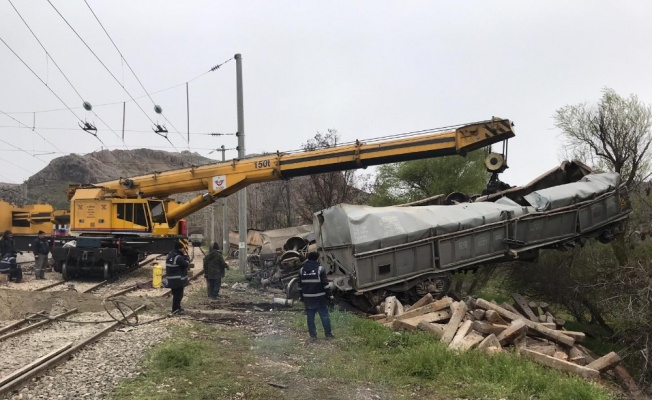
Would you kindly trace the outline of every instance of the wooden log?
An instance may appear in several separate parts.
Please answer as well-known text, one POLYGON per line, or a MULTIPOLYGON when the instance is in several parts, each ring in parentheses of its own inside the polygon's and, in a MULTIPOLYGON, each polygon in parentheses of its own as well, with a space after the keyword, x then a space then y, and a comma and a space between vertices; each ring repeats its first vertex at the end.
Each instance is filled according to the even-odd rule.
POLYGON ((391 329, 395 331, 413 331, 417 329, 416 325, 409 324, 404 321, 395 319, 390 323, 388 324, 391 324, 391 329))
POLYGON ((584 332, 569 331, 563 330, 559 330, 559 332, 560 332, 575 339, 576 342, 583 342, 586 336, 584 332))
POLYGON ((551 343, 547 343, 549 344, 530 345, 529 344, 527 348, 533 351, 544 354, 549 356, 553 356, 557 350, 556 346, 551 343))
POLYGON ((403 314, 404 312, 404 307, 401 302, 397 299, 395 305, 395 316, 399 316, 403 314))
POLYGON ((508 321, 507 323, 496 311, 492 310, 486 310, 485 313, 485 319, 489 322, 493 324, 504 325, 508 325, 508 321))
POLYGON ((429 323, 425 321, 421 321, 417 326, 418 329, 427 332, 432 335, 436 337, 437 339, 441 339, 442 336, 444 331, 444 325, 438 324, 429 323))
POLYGON ((613 369, 617 379, 634 400, 641 400, 646 399, 642 391, 638 386, 625 367, 621 363, 613 369))
POLYGON ((557 327, 556 324, 547 322, 540 322, 540 326, 541 325, 553 330, 556 330, 557 327))
POLYGON ((421 307, 417 308, 413 308, 399 316, 395 317, 397 319, 404 319, 411 318, 416 316, 439 311, 444 309, 450 307, 452 303, 452 299, 448 297, 445 297, 441 299, 433 302, 421 307))
POLYGON ((539 308, 538 303, 534 302, 535 301, 530 301, 528 304, 529 307, 533 314, 537 317, 544 313, 542 313, 539 308))
POLYGON ((497 335, 497 338, 501 345, 504 346, 507 344, 512 342, 514 338, 519 336, 527 331, 527 327, 522 319, 517 319, 519 320, 514 320, 510 326, 497 335))
POLYGON ((449 348, 456 349, 461 343, 464 338, 471 329, 471 324, 472 326, 473 321, 469 320, 465 320, 456 332, 454 337, 449 344, 449 348))
POLYGON ((612 368, 622 360, 616 352, 611 352, 606 355, 601 357, 594 361, 586 365, 587 368, 591 368, 603 372, 612 368))
POLYGON ((456 347, 457 350, 465 351, 470 349, 476 346, 484 340, 484 336, 479 333, 474 331, 470 331, 459 343, 456 347))
POLYGON ((433 296, 429 293, 428 293, 411 306, 405 307, 405 312, 418 308, 433 302, 434 300, 433 296))
POLYGON ((399 320, 407 324, 411 325, 415 327, 422 321, 430 323, 435 322, 442 321, 450 318, 451 316, 450 312, 446 310, 443 310, 435 312, 404 319, 394 319, 399 320))
POLYGON ((369 315, 368 317, 373 320, 378 320, 385 319, 386 317, 386 315, 382 314, 372 314, 374 315, 369 315))
POLYGON ((449 344, 452 340, 457 330, 460 323, 466 312, 467 308, 466 304, 462 300, 455 308, 451 317, 445 329, 441 339, 444 343, 449 344))
POLYGON ((542 315, 545 317, 545 321, 544 322, 550 323, 554 323, 555 318, 554 317, 553 315, 548 312, 542 315))
POLYGON ((508 324, 504 325, 491 324, 491 323, 483 321, 474 321, 472 327, 475 330, 483 334, 487 335, 492 334, 497 335, 507 328, 509 326, 508 324))
POLYGON ((518 336, 514 338, 512 342, 516 350, 519 352, 524 349, 527 348, 527 338, 526 331, 522 332, 518 335, 518 336))
MULTIPOLYGON (((515 314, 523 316, 519 311, 510 304, 506 302, 504 302, 499 305, 499 306, 515 314)), ((477 305, 477 302, 476 303, 477 305)))
POLYGON ((564 326, 566 321, 564 319, 558 318, 553 318, 553 322, 560 328, 564 326))
POLYGON ((554 368, 568 372, 573 373, 588 379, 595 379, 599 378, 599 373, 597 370, 578 365, 543 354, 525 348, 521 353, 522 354, 533 360, 549 367, 554 368))
POLYGON ((484 318, 485 310, 480 309, 476 309, 471 312, 471 313, 474 319, 477 320, 481 320, 484 318))
POLYGON ((539 306, 543 312, 544 313, 549 313, 552 315, 551 311, 550 310, 549 304, 545 302, 541 302, 540 301, 539 306))
POLYGON ((390 319, 395 315, 396 301, 396 297, 394 296, 388 296, 385 300, 385 307, 384 312, 388 319, 390 319))
POLYGON ((569 357, 567 353, 564 351, 560 351, 558 350, 554 352, 553 357, 562 360, 567 361, 569 357))
POLYGON ((486 309, 492 309, 505 318, 512 320, 521 319, 525 324, 529 328, 544 335, 549 338, 555 341, 566 345, 570 347, 574 345, 575 341, 574 339, 559 332, 542 326, 538 323, 528 320, 499 306, 493 304, 482 299, 478 299, 476 303, 479 307, 486 309))
POLYGON ((586 356, 586 354, 576 346, 574 346, 570 348, 569 353, 569 361, 570 361, 576 364, 584 366, 588 364, 586 356))
POLYGON ((532 321, 539 322, 538 317, 533 313, 528 304, 528 301, 518 293, 515 293, 511 295, 515 302, 515 308, 522 314, 532 321))
POLYGON ((478 347, 479 350, 485 350, 489 348, 495 348, 502 349, 502 348, 499 342, 494 334, 490 334, 482 340, 478 347))

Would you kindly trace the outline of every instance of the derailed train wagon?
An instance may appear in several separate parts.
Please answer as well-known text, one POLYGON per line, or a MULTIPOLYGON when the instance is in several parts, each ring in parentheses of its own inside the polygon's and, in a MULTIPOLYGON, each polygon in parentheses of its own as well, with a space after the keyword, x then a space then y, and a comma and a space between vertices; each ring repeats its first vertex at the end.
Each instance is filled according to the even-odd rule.
MULTIPOLYGON (((630 210, 618 173, 589 173, 577 181, 545 188, 540 182, 553 181, 546 175, 527 186, 485 198, 475 202, 446 206, 402 207, 374 207, 342 204, 317 212, 314 217, 314 229, 321 254, 322 265, 326 266, 334 286, 361 308, 371 308, 378 304, 388 295, 393 294, 415 300, 428 293, 439 297, 449 289, 451 272, 477 268, 482 265, 517 260, 534 261, 540 249, 574 247, 593 237, 607 243, 622 231, 622 222, 628 217, 630 210)), ((570 168, 568 163, 565 169, 553 170, 548 174, 558 174, 556 181, 578 179, 578 168, 570 168)))

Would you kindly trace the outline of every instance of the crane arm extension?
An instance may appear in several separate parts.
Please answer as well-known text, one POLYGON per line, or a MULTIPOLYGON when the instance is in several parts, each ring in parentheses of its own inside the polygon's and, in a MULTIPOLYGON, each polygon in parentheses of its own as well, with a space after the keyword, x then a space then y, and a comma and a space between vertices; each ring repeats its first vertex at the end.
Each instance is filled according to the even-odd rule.
MULTIPOLYGON (((491 120, 461 126, 451 131, 423 134, 388 140, 373 140, 328 148, 304 151, 297 153, 277 153, 195 167, 186 168, 96 184, 92 186, 100 190, 83 192, 94 193, 92 198, 109 194, 115 197, 135 198, 140 197, 163 197, 175 194, 202 190, 206 192, 172 212, 172 216, 179 219, 209 204, 216 198, 228 196, 253 183, 267 182, 312 174, 363 168, 367 166, 457 154, 464 155, 469 151, 475 150, 513 137, 512 123, 506 119, 495 118, 491 120)), ((76 187, 69 188, 69 198, 75 193, 76 187)))

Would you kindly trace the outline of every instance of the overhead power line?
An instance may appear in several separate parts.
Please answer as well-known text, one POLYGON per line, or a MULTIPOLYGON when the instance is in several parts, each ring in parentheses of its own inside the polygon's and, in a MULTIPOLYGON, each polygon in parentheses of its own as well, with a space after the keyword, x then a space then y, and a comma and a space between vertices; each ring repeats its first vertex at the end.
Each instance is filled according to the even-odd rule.
MULTIPOLYGON (((8 0, 14 10, 38 43, 42 48, 46 55, 46 60, 49 58, 59 71, 74 91, 78 96, 82 102, 85 100, 84 98, 63 71, 42 43, 26 21, 22 16, 18 10, 10 0, 8 0)), ((92 113, 119 138, 121 137, 107 125, 98 114, 91 110, 92 113)), ((103 144, 102 140, 96 134, 84 129, 88 133, 89 133, 97 139, 103 144)), ((128 148, 126 144, 123 140, 124 148, 128 148)), ((46 82, 46 86, 49 87, 46 82)))
MULTIPOLYGON (((141 81, 124 56, 103 25, 86 0, 85 3, 95 18, 98 23, 109 39, 120 56, 140 85, 143 90, 149 98, 153 104, 153 105, 157 106, 153 99, 149 93, 146 89, 141 81)), ((161 114, 163 117, 182 138, 185 142, 185 139, 172 123, 168 120, 166 116, 161 112, 161 114)))

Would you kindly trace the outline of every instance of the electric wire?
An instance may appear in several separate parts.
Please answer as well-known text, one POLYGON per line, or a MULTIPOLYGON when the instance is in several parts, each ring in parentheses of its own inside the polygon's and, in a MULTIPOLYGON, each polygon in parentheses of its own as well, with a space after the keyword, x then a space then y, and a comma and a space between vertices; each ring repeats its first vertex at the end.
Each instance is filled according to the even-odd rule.
MULTIPOLYGON (((11 0, 8 1, 19 17, 44 51, 46 55, 46 60, 49 58, 65 79, 70 86, 83 102, 84 98, 73 84, 54 59, 42 43, 26 21, 22 16, 18 10, 14 5, 11 0)), ((102 118, 93 111, 91 111, 97 118, 119 138, 121 137, 103 121, 102 118)), ((85 130, 88 133, 96 137, 99 141, 103 143, 101 139, 97 135, 85 130)), ((128 149, 127 146, 123 139, 124 146, 128 149)))
MULTIPOLYGON (((171 86, 151 93, 152 95, 160 93, 177 88, 183 86, 187 83, 193 82, 198 79, 211 72, 213 72, 209 70, 191 79, 186 82, 171 86)), ((10 112, 7 114, 32 114, 56 112, 63 111, 67 111, 67 108, 60 108, 58 109, 54 109, 34 111, 22 111, 10 112)), ((107 103, 97 104, 92 107, 100 107, 123 104, 123 103, 128 102, 130 103, 148 96, 149 95, 141 95, 143 96, 136 97, 132 100, 125 100, 107 103)), ((80 106, 78 107, 72 107, 72 109, 81 109, 84 107, 80 106)))
POLYGON ((37 74, 5 41, 0 37, 0 41, 26 66, 34 76, 46 86, 50 91, 66 108, 68 110, 74 115, 76 119, 81 121, 81 118, 69 107, 65 101, 58 96, 56 92, 37 74))
MULTIPOLYGON (((126 64, 129 69, 140 85, 143 90, 155 106, 156 104, 151 96, 144 86, 139 78, 119 49, 99 19, 90 6, 86 0, 83 0, 95 18, 98 23, 109 39, 120 56, 122 61, 126 64)), ((181 136, 184 141, 186 140, 176 128, 168 119, 162 112, 161 114, 163 117, 177 133, 181 136)))
POLYGON ((60 149, 55 145, 38 132, 35 128, 31 128, 17 119, 2 110, 0 110, 0 112, 18 123, 24 126, 24 128, 33 129, 34 132, 38 135, 46 142, 55 149, 60 152, 62 152, 62 150, 60 149))
MULTIPOLYGON (((131 94, 117 78, 91 48, 76 30, 72 26, 53 4, 50 0, 47 0, 50 5, 69 27, 95 57, 111 76, 125 92, 137 106, 141 111, 149 120, 153 125, 157 125, 152 119, 144 110, 131 94)), ((162 136, 171 143, 166 136, 160 135, 162 136)))

